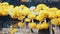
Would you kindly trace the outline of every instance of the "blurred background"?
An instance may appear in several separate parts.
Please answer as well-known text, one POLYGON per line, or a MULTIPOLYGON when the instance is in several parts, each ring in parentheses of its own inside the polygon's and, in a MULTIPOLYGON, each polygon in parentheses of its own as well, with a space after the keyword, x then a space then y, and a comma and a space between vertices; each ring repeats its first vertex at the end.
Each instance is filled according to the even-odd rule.
POLYGON ((16 5, 14 6, 18 5, 23 4, 27 6, 28 7, 32 6, 36 6, 38 4, 43 3, 51 7, 54 7, 52 6, 60 8, 59 6, 60 6, 59 2, 60 4, 60 0, 0 0, 2 2, 9 2, 11 4, 16 5))

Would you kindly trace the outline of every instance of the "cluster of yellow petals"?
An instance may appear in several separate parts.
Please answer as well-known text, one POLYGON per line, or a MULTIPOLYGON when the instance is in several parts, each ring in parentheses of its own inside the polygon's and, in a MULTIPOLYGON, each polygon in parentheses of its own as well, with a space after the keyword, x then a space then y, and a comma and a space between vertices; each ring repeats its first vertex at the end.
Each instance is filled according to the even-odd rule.
MULTIPOLYGON (((24 5, 22 5, 14 7, 13 5, 9 5, 9 3, 5 2, 4 3, 0 3, 0 16, 5 16, 10 15, 12 17, 10 18, 21 20, 25 19, 26 22, 30 22, 31 20, 35 19, 41 21, 41 22, 44 21, 44 18, 48 18, 51 19, 51 23, 55 25, 60 25, 60 10, 58 8, 54 7, 50 8, 44 4, 40 4, 36 6, 34 10, 32 11, 27 7, 24 5), (36 13, 40 13, 36 15, 37 14, 33 14, 36 13), (24 17, 28 16, 27 17, 27 18, 24 17), (33 12, 34 13, 32 13, 32 12, 33 12)), ((37 27, 37 29, 47 29, 48 28, 48 24, 43 22, 42 24, 30 23, 29 23, 29 27, 32 29, 37 27)), ((23 27, 24 25, 24 23, 18 23, 18 26, 23 27)))
POLYGON ((49 27, 48 23, 42 22, 44 23, 38 24, 37 24, 36 28, 39 30, 46 29, 50 28, 49 27))

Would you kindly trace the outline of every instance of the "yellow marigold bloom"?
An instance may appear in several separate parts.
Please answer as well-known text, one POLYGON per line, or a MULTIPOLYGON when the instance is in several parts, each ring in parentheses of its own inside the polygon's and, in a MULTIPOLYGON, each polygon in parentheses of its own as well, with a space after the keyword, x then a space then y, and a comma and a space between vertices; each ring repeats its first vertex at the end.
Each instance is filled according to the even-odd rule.
POLYGON ((9 15, 9 10, 8 9, 4 9, 4 13, 3 11, 2 15, 5 16, 9 15))
POLYGON ((19 7, 23 9, 23 8, 27 7, 24 5, 20 5, 19 7))
POLYGON ((32 22, 33 23, 29 23, 29 27, 32 29, 36 28, 36 23, 32 22))
POLYGON ((26 25, 24 23, 20 22, 18 22, 18 26, 20 27, 24 27, 26 25))
POLYGON ((0 3, 0 7, 1 6, 4 4, 0 3))
POLYGON ((12 34, 13 34, 18 31, 17 30, 16 28, 15 28, 10 28, 10 31, 8 31, 12 34))
POLYGON ((25 16, 22 16, 18 17, 18 20, 22 20, 26 17, 25 16))
POLYGON ((58 10, 56 7, 52 7, 54 8, 49 8, 48 11, 55 12, 58 10))
POLYGON ((56 12, 49 12, 48 15, 49 18, 57 18, 57 16, 56 12))
POLYGON ((30 22, 32 20, 28 18, 25 19, 26 22, 30 22))
POLYGON ((30 9, 26 7, 27 8, 23 8, 22 13, 25 15, 29 15, 31 13, 30 9))
POLYGON ((56 11, 57 18, 58 16, 60 19, 60 10, 56 11))
POLYGON ((39 4, 39 6, 38 4, 36 8, 40 8, 40 10, 43 9, 41 10, 45 10, 49 8, 44 4, 39 4))
POLYGON ((56 25, 56 26, 60 24, 59 23, 57 19, 51 19, 51 24, 56 25))
POLYGON ((44 29, 48 29, 49 28, 49 24, 44 22, 42 24, 44 29))
POLYGON ((45 15, 43 14, 41 14, 37 16, 36 19, 40 21, 44 21, 43 20, 45 17, 45 15))
POLYGON ((33 19, 37 18, 35 17, 37 16, 33 14, 29 14, 28 17, 28 18, 33 19))
POLYGON ((4 5, 2 6, 9 6, 9 4, 10 3, 6 2, 1 3, 4 5))
POLYGON ((43 29, 42 24, 37 24, 36 28, 39 30, 42 30, 43 29))

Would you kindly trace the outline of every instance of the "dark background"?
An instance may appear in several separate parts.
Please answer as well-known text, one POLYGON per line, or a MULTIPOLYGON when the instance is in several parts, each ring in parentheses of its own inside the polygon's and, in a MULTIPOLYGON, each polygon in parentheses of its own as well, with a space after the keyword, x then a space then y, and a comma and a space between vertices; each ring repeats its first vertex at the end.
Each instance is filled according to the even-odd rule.
POLYGON ((7 3, 11 4, 15 6, 23 4, 27 6, 28 7, 32 6, 36 6, 36 5, 44 3, 45 4, 49 6, 50 7, 55 7, 60 8, 60 3, 59 5, 60 1, 60 0, 56 1, 48 0, 31 0, 31 3, 30 1, 26 2, 21 2, 21 0, 2 0, 2 2, 9 2, 7 3))

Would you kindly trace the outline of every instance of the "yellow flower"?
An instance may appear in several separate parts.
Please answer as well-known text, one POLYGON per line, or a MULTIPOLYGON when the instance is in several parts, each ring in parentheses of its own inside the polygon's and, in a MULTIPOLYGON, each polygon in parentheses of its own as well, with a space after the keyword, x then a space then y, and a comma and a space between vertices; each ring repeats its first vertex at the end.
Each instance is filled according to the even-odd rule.
POLYGON ((39 4, 39 6, 38 4, 36 8, 39 8, 39 10, 47 10, 49 8, 44 4, 39 4))
POLYGON ((44 21, 43 20, 45 17, 45 15, 43 14, 41 14, 37 16, 36 19, 40 21, 44 21))
POLYGON ((48 11, 46 10, 41 10, 40 14, 41 13, 44 14, 45 18, 48 18, 48 11))
POLYGON ((36 28, 36 23, 32 22, 33 23, 29 23, 29 27, 32 29, 36 28))
POLYGON ((2 14, 3 16, 7 16, 9 14, 9 10, 8 9, 4 9, 4 12, 2 14))
POLYGON ((2 16, 3 10, 4 9, 0 9, 0 16, 2 16))
POLYGON ((59 21, 59 25, 60 27, 60 23, 59 21))
POLYGON ((2 3, 0 3, 0 6, 2 6, 2 3))
POLYGON ((28 17, 28 18, 33 19, 37 18, 35 17, 37 16, 33 14, 29 14, 28 17))
POLYGON ((59 23, 57 19, 51 19, 51 24, 56 25, 56 26, 60 24, 59 23))
POLYGON ((18 12, 13 11, 11 15, 11 17, 15 19, 18 18, 17 13, 18 12))
POLYGON ((6 6, 1 6, 3 10, 7 8, 6 6))
POLYGON ((9 3, 7 2, 3 2, 3 6, 9 6, 9 3))
POLYGON ((15 14, 10 16, 12 17, 10 18, 16 19, 19 17, 15 14))
POLYGON ((57 19, 60 24, 60 18, 57 18, 57 19))
POLYGON ((38 8, 33 11, 35 12, 40 12, 40 9, 38 8))
POLYGON ((58 16, 60 19, 60 10, 56 11, 57 18, 58 16))
POLYGON ((10 10, 8 11, 10 11, 15 7, 12 5, 10 5, 6 8, 10 10))
POLYGON ((25 15, 29 15, 31 12, 29 8, 24 8, 22 11, 23 14, 25 15))
POLYGON ((19 7, 15 7, 11 15, 12 18, 17 18, 21 16, 22 14, 22 12, 17 8, 19 7))
POLYGON ((9 29, 9 32, 12 34, 13 34, 18 31, 17 30, 17 29, 12 27, 9 29))
POLYGON ((26 17, 25 16, 22 16, 18 17, 18 20, 22 20, 26 17))
POLYGON ((56 18, 58 19, 54 22, 57 23, 53 25, 56 25, 60 26, 60 18, 56 18))
POLYGON ((39 30, 42 30, 43 28, 41 24, 37 24, 36 28, 39 30))
POLYGON ((30 22, 32 20, 28 18, 25 19, 26 22, 30 22))
POLYGON ((19 7, 22 9, 26 7, 25 5, 20 5, 19 7))
POLYGON ((49 15, 48 17, 51 18, 57 18, 56 12, 49 12, 48 16, 49 15))
POLYGON ((20 27, 24 27, 25 24, 21 22, 18 22, 18 26, 20 27))
POLYGON ((14 34, 17 30, 18 29, 13 29, 11 32, 11 34, 14 34))
POLYGON ((56 12, 58 9, 55 7, 51 8, 49 8, 48 11, 52 12, 56 12))
POLYGON ((42 25, 42 26, 44 29, 48 29, 49 27, 48 23, 43 22, 42 25))

